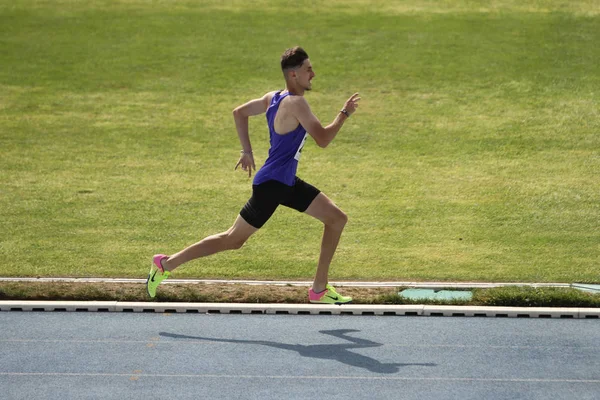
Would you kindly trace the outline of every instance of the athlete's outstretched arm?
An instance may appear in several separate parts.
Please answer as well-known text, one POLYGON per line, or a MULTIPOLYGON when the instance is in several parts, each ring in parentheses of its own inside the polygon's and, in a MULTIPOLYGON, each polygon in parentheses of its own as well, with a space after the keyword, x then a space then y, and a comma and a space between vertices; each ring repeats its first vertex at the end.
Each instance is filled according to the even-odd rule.
POLYGON ((233 110, 233 115, 235 122, 238 135, 242 148, 241 156, 236 165, 235 170, 240 165, 242 166, 242 170, 248 171, 250 177, 253 169, 256 170, 252 152, 252 148, 249 136, 248 121, 250 116, 258 115, 266 112, 274 92, 270 92, 260 98, 252 100, 244 104, 239 106, 233 110))
MULTIPOLYGON (((324 148, 333 140, 341 128, 344 122, 349 116, 341 112, 336 117, 332 123, 324 128, 318 119, 312 112, 306 100, 302 97, 298 96, 295 100, 294 114, 300 123, 314 139, 318 146, 324 148)), ((349 115, 353 114, 358 106, 358 102, 360 98, 356 92, 347 100, 343 108, 349 115)))

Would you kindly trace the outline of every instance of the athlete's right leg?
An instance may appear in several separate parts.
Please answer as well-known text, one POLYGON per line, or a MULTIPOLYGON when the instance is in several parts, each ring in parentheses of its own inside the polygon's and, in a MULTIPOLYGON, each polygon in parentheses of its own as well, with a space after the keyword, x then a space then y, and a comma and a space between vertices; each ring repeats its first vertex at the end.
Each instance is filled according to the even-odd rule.
POLYGON ((340 209, 323 193, 320 193, 312 202, 305 213, 323 222, 324 228, 318 265, 312 289, 317 293, 325 290, 328 283, 328 278, 329 268, 335 252, 337 248, 344 228, 348 220, 347 215, 340 209))
POLYGON ((161 264, 165 271, 172 271, 182 264, 198 258, 205 257, 219 252, 241 248, 251 235, 255 233, 258 229, 251 225, 239 215, 231 228, 224 232, 210 236, 161 261, 161 264))
POLYGON ((325 225, 321 245, 321 250, 315 278, 312 287, 309 291, 309 302, 314 303, 341 304, 351 302, 352 298, 338 294, 328 282, 329 267, 339 242, 343 230, 348 218, 345 213, 334 204, 328 197, 313 186, 296 177, 296 179, 292 194, 281 204, 307 214, 321 221, 325 225))

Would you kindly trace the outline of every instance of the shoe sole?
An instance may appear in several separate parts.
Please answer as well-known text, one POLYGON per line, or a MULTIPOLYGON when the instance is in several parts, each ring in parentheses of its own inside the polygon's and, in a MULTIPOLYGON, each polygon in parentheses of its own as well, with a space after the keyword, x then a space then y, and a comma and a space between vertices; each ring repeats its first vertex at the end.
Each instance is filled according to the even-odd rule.
POLYGON ((152 296, 149 291, 149 284, 150 280, 153 270, 154 267, 159 268, 159 265, 162 269, 162 263, 161 265, 160 261, 163 257, 167 257, 166 255, 162 254, 157 254, 153 256, 152 265, 152 266, 148 275, 146 283, 147 289, 147 293, 150 298, 154 298, 156 296, 152 296), (158 265, 157 262, 157 258, 158 260, 158 265))
POLYGON ((149 290, 149 285, 153 270, 154 266, 154 262, 153 265, 150 270, 147 277, 146 284, 147 293, 150 298, 154 298, 156 296, 152 296, 149 290))
POLYGON ((146 283, 147 293, 149 297, 153 298, 154 297, 150 294, 149 290, 149 286, 150 278, 151 274, 149 272, 146 283))
POLYGON ((324 302, 312 301, 309 300, 310 304, 321 304, 334 305, 338 305, 351 304, 352 302, 353 301, 343 302, 328 303, 324 302))

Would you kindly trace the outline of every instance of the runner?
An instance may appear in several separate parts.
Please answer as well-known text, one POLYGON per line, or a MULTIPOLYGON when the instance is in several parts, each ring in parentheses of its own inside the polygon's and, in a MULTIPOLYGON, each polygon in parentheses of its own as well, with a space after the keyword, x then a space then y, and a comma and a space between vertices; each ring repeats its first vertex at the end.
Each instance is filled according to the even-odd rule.
POLYGON ((233 114, 242 149, 236 169, 240 166, 251 177, 252 171, 256 170, 248 128, 248 117, 265 113, 270 133, 270 148, 267 160, 254 177, 252 196, 240 212, 232 227, 226 231, 206 238, 171 256, 160 254, 154 256, 147 283, 149 297, 155 297, 158 285, 183 263, 223 251, 241 248, 248 238, 264 225, 280 204, 305 213, 323 222, 324 230, 316 274, 308 295, 310 303, 341 304, 350 302, 352 298, 338 294, 328 282, 329 267, 348 217, 325 194, 296 176, 297 167, 307 136, 311 136, 320 147, 326 147, 335 137, 344 123, 357 109, 360 98, 356 92, 349 98, 332 123, 324 127, 312 112, 304 96, 312 87, 311 82, 315 75, 307 53, 300 46, 285 50, 281 58, 281 66, 286 84, 286 90, 270 92, 260 98, 252 100, 236 108, 233 114))

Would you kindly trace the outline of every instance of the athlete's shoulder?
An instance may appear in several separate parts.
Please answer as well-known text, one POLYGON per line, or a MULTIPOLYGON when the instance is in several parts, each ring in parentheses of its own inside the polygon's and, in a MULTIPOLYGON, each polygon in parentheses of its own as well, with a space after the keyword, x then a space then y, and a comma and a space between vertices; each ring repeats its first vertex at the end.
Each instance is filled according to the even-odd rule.
POLYGON ((308 106, 308 102, 304 96, 299 96, 293 95, 295 96, 289 96, 285 99, 289 104, 295 107, 304 108, 308 106))
POLYGON ((262 100, 268 105, 266 106, 270 105, 271 102, 273 98, 276 94, 280 92, 281 91, 270 91, 272 92, 267 92, 262 98, 262 100))

